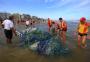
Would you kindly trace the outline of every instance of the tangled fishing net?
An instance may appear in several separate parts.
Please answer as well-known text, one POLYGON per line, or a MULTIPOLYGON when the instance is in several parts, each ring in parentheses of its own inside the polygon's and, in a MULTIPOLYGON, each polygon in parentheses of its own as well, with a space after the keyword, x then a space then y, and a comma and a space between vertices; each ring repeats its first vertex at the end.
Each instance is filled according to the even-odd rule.
POLYGON ((58 55, 69 54, 70 52, 69 48, 63 47, 63 46, 60 39, 58 39, 60 38, 56 36, 52 36, 50 33, 42 31, 36 28, 30 28, 21 32, 19 32, 17 31, 20 41, 20 46, 24 46, 27 47, 32 50, 38 53, 38 54, 45 55, 58 55))

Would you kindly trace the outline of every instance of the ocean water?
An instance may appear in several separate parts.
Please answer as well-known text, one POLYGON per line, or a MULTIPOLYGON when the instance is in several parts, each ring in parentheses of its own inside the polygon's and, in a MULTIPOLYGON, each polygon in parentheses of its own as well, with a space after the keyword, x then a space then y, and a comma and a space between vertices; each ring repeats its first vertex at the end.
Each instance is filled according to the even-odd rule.
MULTIPOLYGON (((76 47, 77 41, 77 37, 78 36, 74 35, 73 34, 76 29, 77 25, 77 23, 73 22, 68 22, 68 26, 67 37, 67 42, 69 46, 70 48, 71 46, 72 52, 70 55, 66 56, 54 57, 50 57, 38 55, 38 54, 30 50, 23 48, 15 47, 11 47, 7 48, 9 47, 3 47, 5 46, 1 47, 0 48, 0 62, 90 62, 89 58, 90 56, 90 48, 83 49, 79 48, 76 47)), ((49 31, 47 30, 48 28, 46 24, 42 24, 35 26, 44 31, 49 31)), ((17 25, 16 29, 20 31, 24 29, 25 29, 25 25, 17 25)), ((18 42, 19 42, 17 38, 13 37, 15 38, 13 41, 14 45, 15 43, 18 44, 18 42)), ((0 37, 4 40, 5 40, 5 38, 3 34, 5 34, 1 31, 4 31, 0 29, 0 31, 3 36, 1 37, 1 34, 0 37)), ((0 45, 5 43, 5 41, 1 41, 0 40, 0 45)), ((89 48, 90 46, 90 40, 87 42, 88 46, 89 48)))

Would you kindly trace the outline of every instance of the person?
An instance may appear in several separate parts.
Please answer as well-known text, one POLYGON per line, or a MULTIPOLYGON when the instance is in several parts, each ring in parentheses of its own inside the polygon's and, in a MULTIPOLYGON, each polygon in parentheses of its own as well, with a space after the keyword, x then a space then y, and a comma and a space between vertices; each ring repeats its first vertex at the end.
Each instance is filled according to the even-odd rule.
POLYGON ((54 37, 56 34, 56 25, 54 21, 53 21, 51 25, 50 32, 54 37))
POLYGON ((50 32, 51 25, 52 21, 51 22, 50 18, 48 18, 48 24, 47 22, 48 26, 48 31, 50 32))
POLYGON ((14 27, 14 23, 13 22, 15 17, 11 15, 9 18, 9 19, 4 20, 2 24, 3 28, 4 28, 4 32, 6 37, 6 40, 7 44, 12 44, 12 42, 13 32, 16 36, 17 35, 14 27))
POLYGON ((32 28, 33 23, 31 17, 29 20, 30 27, 32 28))
POLYGON ((56 30, 57 36, 59 33, 59 24, 56 20, 55 22, 56 30))
POLYGON ((29 20, 26 20, 26 28, 28 28, 30 23, 29 20))
POLYGON ((77 28, 78 36, 78 47, 80 47, 85 48, 86 46, 86 39, 88 31, 88 25, 86 21, 86 19, 87 18, 83 17, 79 19, 81 20, 80 21, 77 28))
POLYGON ((62 40, 64 45, 66 44, 66 35, 67 27, 67 23, 61 18, 59 18, 59 35, 61 39, 62 40))
POLYGON ((32 21, 32 26, 35 27, 36 23, 35 21, 32 21))

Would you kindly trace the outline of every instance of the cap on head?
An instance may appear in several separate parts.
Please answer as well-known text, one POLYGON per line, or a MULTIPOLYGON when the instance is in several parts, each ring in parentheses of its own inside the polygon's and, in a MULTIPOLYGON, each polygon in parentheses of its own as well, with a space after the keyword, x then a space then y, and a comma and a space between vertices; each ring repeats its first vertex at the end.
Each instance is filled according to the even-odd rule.
POLYGON ((59 18, 59 20, 62 20, 62 18, 59 18))
POLYGON ((83 16, 81 19, 80 17, 80 22, 85 22, 86 20, 85 16, 84 18, 83 16))

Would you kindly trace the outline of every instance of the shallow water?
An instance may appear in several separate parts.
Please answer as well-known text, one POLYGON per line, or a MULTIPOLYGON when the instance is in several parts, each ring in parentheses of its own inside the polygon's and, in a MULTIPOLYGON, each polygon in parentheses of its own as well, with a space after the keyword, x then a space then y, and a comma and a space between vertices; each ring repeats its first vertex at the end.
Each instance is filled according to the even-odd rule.
MULTIPOLYGON (((27 48, 21 48, 17 46, 19 41, 20 40, 16 37, 13 38, 13 46, 7 46, 5 43, 5 38, 2 31, 4 31, 0 29, 0 31, 2 35, 3 36, 0 36, 2 40, 1 42, 0 40, 0 62, 90 62, 89 58, 90 56, 90 42, 89 41, 87 42, 88 46, 89 47, 85 49, 77 48, 76 43, 77 43, 76 39, 77 38, 72 35, 74 30, 72 30, 74 29, 76 25, 75 24, 74 28, 71 27, 72 25, 69 24, 70 27, 68 29, 72 29, 67 32, 68 35, 67 42, 67 43, 71 49, 72 51, 72 53, 70 55, 64 56, 51 57, 38 55, 38 54, 32 51, 27 48)), ((47 26, 44 24, 45 25, 41 24, 36 26, 40 28, 39 29, 46 31, 47 31, 47 26)), ((21 25, 15 27, 19 30, 21 30, 25 29, 25 26, 21 25)))

